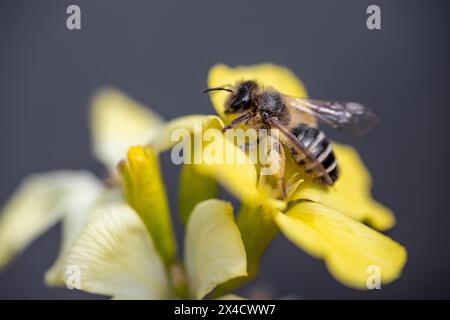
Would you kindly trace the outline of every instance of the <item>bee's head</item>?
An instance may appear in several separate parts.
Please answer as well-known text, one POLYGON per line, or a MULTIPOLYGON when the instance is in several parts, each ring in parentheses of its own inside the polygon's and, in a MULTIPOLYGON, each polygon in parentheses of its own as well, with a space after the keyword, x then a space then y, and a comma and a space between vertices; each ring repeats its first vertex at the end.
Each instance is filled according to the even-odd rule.
POLYGON ((223 90, 231 93, 225 103, 225 113, 229 114, 232 113, 241 113, 249 109, 253 104, 253 94, 257 86, 256 82, 252 81, 244 81, 238 83, 233 89, 225 88, 224 87, 210 88, 203 91, 203 92, 207 92, 217 90, 223 90))

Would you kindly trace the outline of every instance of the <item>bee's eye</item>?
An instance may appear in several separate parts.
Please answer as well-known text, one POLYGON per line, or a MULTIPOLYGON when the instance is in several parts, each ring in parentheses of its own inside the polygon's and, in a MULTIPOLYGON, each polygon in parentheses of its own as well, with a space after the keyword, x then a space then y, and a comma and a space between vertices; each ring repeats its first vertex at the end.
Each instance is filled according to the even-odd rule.
POLYGON ((252 92, 254 87, 254 83, 250 81, 247 81, 242 84, 238 90, 236 97, 231 101, 230 106, 229 112, 232 112, 243 111, 251 107, 252 105, 252 92))
POLYGON ((231 110, 235 111, 249 109, 247 108, 251 107, 251 98, 249 93, 244 94, 246 95, 240 95, 235 98, 231 103, 230 108, 231 106, 231 110))

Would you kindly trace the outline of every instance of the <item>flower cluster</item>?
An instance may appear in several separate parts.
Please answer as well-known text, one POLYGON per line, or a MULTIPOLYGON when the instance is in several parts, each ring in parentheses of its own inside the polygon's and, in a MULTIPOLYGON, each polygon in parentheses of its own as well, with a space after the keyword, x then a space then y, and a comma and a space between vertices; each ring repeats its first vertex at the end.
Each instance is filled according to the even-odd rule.
MULTIPOLYGON (((107 89, 99 92, 92 103, 91 123, 94 155, 108 168, 109 178, 106 183, 87 171, 59 171, 34 174, 25 179, 4 208, 0 220, 0 267, 6 265, 30 243, 57 222, 62 221, 63 233, 60 255, 45 276, 46 284, 62 286, 69 281, 67 271, 74 266, 79 270, 78 288, 88 292, 106 295, 118 299, 159 299, 220 297, 237 298, 228 293, 251 279, 257 274, 262 256, 275 237, 281 233, 301 249, 324 261, 331 274, 340 282, 354 288, 366 289, 368 267, 377 266, 381 272, 381 283, 388 283, 398 278, 406 261, 406 251, 401 245, 375 230, 387 230, 396 223, 392 213, 371 197, 371 179, 355 149, 335 143, 334 149, 341 168, 341 177, 333 187, 324 187, 302 175, 294 161, 288 157, 286 164, 287 198, 280 201, 273 177, 259 174, 258 164, 251 162, 245 150, 233 143, 221 143, 224 152, 206 152, 209 144, 228 139, 225 134, 214 136, 215 141, 203 141, 201 148, 193 149, 188 156, 197 157, 203 161, 183 165, 179 185, 179 217, 185 225, 184 259, 178 253, 167 196, 159 165, 159 154, 171 148, 178 142, 171 139, 171 132, 181 128, 194 135, 194 123, 201 123, 204 129, 221 129, 232 120, 223 112, 226 93, 218 92, 210 96, 218 115, 191 115, 164 122, 158 115, 115 90, 107 89), (232 205, 217 198, 219 185, 226 189, 241 202, 236 216, 232 205), (224 161, 223 157, 230 153, 239 155, 240 162, 224 161)), ((269 64, 232 68, 224 65, 213 66, 208 77, 208 87, 215 87, 245 79, 254 79, 292 96, 305 97, 306 92, 302 84, 288 69, 269 64)))

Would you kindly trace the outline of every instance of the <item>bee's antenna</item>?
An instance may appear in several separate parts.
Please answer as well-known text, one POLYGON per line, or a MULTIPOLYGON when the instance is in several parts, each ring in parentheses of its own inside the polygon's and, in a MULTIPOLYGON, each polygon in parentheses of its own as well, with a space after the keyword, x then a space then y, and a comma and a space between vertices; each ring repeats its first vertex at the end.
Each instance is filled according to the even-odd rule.
POLYGON ((202 91, 202 93, 207 93, 213 91, 217 91, 221 90, 222 91, 226 91, 232 93, 233 93, 233 90, 228 88, 220 87, 216 87, 214 88, 207 88, 202 91))

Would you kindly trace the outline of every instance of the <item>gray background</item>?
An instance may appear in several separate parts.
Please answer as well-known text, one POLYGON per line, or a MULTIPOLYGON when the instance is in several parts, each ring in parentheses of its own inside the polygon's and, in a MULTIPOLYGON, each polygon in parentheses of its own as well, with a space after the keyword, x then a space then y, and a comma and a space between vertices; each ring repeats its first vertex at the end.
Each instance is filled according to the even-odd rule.
MULTIPOLYGON (((281 236, 274 242, 265 258, 257 285, 270 286, 276 296, 295 294, 303 298, 450 298, 449 215, 448 195, 449 171, 448 133, 449 101, 449 6, 443 1, 265 1, 164 1, 2 1, 0 8, 0 204, 4 203, 23 177, 32 172, 66 168, 88 168, 101 175, 102 167, 93 160, 90 150, 87 121, 88 101, 95 88, 106 84, 116 86, 156 110, 167 119, 191 113, 214 113, 209 99, 198 93, 205 85, 207 71, 214 63, 223 62, 233 65, 268 61, 288 66, 302 78, 312 97, 361 101, 373 107, 382 119, 379 127, 362 138, 353 139, 327 131, 332 138, 353 144, 360 152, 375 178, 374 193, 377 198, 393 209, 398 218, 398 224, 389 234, 407 247, 409 258, 402 277, 396 282, 377 291, 364 292, 348 289, 332 279, 322 263, 299 250, 281 236), (65 23, 67 6, 73 3, 80 5, 82 12, 82 31, 67 31, 65 23), (379 4, 382 11, 382 31, 368 31, 365 25, 368 4, 379 4)), ((94 298, 86 293, 44 287, 42 276, 57 254, 60 228, 55 227, 36 242, 8 268, 0 274, 0 298, 94 298)), ((177 168, 164 155, 163 165, 172 207, 176 212, 177 168)), ((250 293, 250 286, 242 292, 250 293)))

